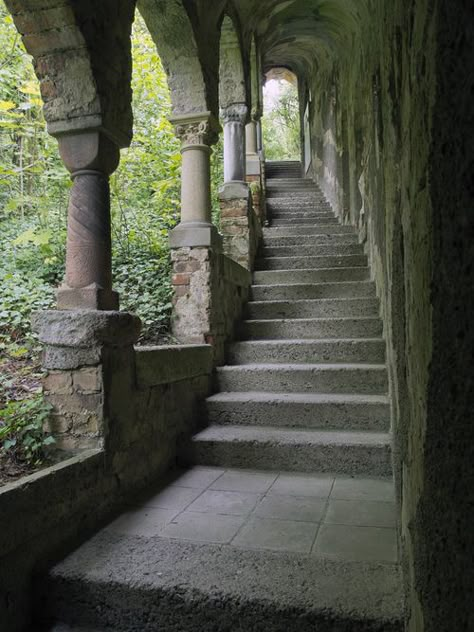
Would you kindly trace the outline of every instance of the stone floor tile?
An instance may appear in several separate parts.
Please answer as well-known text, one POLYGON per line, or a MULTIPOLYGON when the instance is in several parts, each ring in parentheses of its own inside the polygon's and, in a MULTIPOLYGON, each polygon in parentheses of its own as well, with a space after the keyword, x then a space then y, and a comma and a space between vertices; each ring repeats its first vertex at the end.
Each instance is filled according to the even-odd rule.
POLYGON ((217 543, 229 543, 236 534, 246 519, 242 516, 219 515, 186 511, 180 514, 169 524, 163 530, 160 535, 164 537, 202 542, 217 543))
POLYGON ((318 525, 313 523, 281 520, 276 520, 265 518, 251 517, 233 541, 232 544, 241 548, 258 549, 268 549, 280 551, 284 551, 304 553, 309 553, 318 529, 318 525))
POLYGON ((200 495, 187 509, 191 511, 203 513, 244 516, 249 515, 254 508, 261 497, 259 494, 255 494, 244 492, 237 492, 213 490, 207 490, 200 495))
POLYGON ((394 486, 393 481, 386 479, 371 479, 359 478, 337 477, 334 484, 331 494, 331 499, 348 500, 367 500, 391 502, 394 501, 394 486))
POLYGON ((212 483, 225 473, 225 469, 211 467, 198 466, 185 470, 177 471, 173 477, 172 484, 177 486, 204 490, 212 483))
POLYGON ((227 470, 223 476, 222 476, 211 485, 209 489, 227 491, 238 491, 254 493, 265 493, 270 487, 277 477, 277 473, 262 472, 247 470, 227 470))
POLYGON ((106 527, 107 530, 126 535, 133 535, 147 537, 157 536, 165 526, 177 515, 178 511, 174 510, 160 509, 145 507, 134 511, 126 512, 106 527))
POLYGON ((322 498, 328 498, 334 481, 334 477, 322 477, 299 474, 280 474, 275 482, 270 489, 269 494, 279 494, 297 496, 306 496, 322 498))
POLYGON ((322 524, 313 549, 314 554, 350 561, 370 561, 397 562, 397 548, 396 529, 368 527, 322 524))
POLYGON ((321 521, 326 507, 326 499, 322 499, 311 497, 300 497, 280 495, 266 495, 257 506, 255 512, 255 516, 277 519, 296 521, 313 522, 317 523, 321 521))
POLYGON ((183 511, 189 505, 199 496, 203 493, 201 489, 198 489, 186 487, 181 487, 174 485, 170 485, 152 496, 147 497, 143 503, 143 506, 148 507, 152 507, 166 509, 174 509, 178 511, 183 511))
POLYGON ((328 505, 327 513, 324 522, 328 524, 335 524, 361 526, 386 527, 396 528, 396 513, 395 504, 388 502, 366 501, 359 500, 355 501, 335 500, 331 500, 328 505))

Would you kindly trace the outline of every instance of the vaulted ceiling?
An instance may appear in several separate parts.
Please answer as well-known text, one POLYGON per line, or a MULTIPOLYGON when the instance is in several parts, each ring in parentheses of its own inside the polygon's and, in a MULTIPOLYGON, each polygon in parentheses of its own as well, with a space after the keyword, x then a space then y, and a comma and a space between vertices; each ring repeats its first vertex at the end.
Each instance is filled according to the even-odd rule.
POLYGON ((277 66, 287 67, 300 75, 308 72, 350 49, 350 45, 357 33, 361 21, 365 19, 370 0, 235 0, 235 4, 239 12, 244 30, 255 32, 260 42, 265 69, 277 66))

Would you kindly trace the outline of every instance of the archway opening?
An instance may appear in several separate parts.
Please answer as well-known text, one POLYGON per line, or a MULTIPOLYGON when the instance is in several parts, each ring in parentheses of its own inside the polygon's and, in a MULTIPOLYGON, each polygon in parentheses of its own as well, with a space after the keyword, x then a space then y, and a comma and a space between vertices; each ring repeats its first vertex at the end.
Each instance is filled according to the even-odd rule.
POLYGON ((266 79, 263 90, 264 113, 262 121, 265 155, 267 160, 301 160, 301 139, 300 110, 297 78, 290 70, 283 69, 273 69, 266 73, 266 79))

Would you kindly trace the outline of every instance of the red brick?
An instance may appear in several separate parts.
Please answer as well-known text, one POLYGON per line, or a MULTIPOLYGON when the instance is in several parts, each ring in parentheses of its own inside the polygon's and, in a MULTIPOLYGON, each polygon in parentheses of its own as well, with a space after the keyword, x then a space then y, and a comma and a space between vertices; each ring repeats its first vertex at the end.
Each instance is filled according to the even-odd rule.
POLYGON ((179 274, 174 274, 172 277, 172 284, 175 285, 189 285, 190 280, 190 276, 189 273, 177 273, 179 274))

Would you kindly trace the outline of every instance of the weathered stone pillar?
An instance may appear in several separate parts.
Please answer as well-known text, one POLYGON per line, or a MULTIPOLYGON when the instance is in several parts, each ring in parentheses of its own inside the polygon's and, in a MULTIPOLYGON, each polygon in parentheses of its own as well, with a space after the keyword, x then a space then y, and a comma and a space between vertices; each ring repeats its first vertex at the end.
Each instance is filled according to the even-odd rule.
POLYGON ((170 120, 175 126, 176 133, 182 144, 181 209, 181 223, 171 231, 170 238, 171 248, 183 246, 187 247, 210 246, 219 240, 216 228, 212 224, 211 212, 210 165, 211 146, 216 142, 218 137, 219 125, 209 111, 198 114, 172 116, 170 120))
POLYGON ((133 420, 134 354, 133 345, 138 338, 140 330, 140 318, 125 312, 89 310, 50 310, 36 313, 33 318, 33 327, 44 347, 43 358, 43 367, 48 372, 42 383, 46 399, 52 405, 52 413, 47 423, 47 429, 55 436, 57 448, 64 449, 107 447, 115 448, 120 442, 121 433, 125 433, 124 420, 133 420))
POLYGON ((215 332, 213 310, 213 301, 217 279, 218 262, 222 247, 222 239, 211 220, 210 163, 211 145, 218 139, 219 124, 209 111, 199 114, 173 116, 171 120, 175 127, 177 136, 181 139, 183 156, 181 194, 181 223, 170 232, 171 255, 173 268, 172 282, 174 290, 172 327, 174 336, 182 343, 212 343, 215 339, 215 332))
POLYGON ((253 265, 262 233, 260 220, 253 207, 253 198, 248 184, 237 182, 223 184, 219 192, 221 215, 221 229, 223 237, 224 253, 230 258, 248 270, 252 270, 253 265))
POLYGON ((261 119, 256 120, 257 143, 257 151, 262 159, 263 161, 263 132, 262 128, 261 119))
POLYGON ((257 181, 260 182, 261 176, 261 159, 258 150, 258 131, 257 127, 259 120, 258 113, 252 117, 252 119, 246 126, 246 178, 247 182, 253 182, 257 181))
POLYGON ((245 131, 244 127, 247 119, 248 110, 246 105, 242 103, 236 103, 226 107, 221 110, 221 114, 224 124, 224 182, 245 181, 245 131))
POLYGON ((257 131, 257 120, 251 120, 246 126, 246 155, 253 155, 257 154, 258 150, 257 131))
POLYGON ((111 234, 109 176, 118 166, 120 155, 118 146, 98 130, 64 135, 58 138, 60 155, 73 180, 68 209, 68 218, 65 279, 58 291, 57 304, 58 309, 76 309, 117 310, 119 306, 118 294, 112 290, 111 234))

